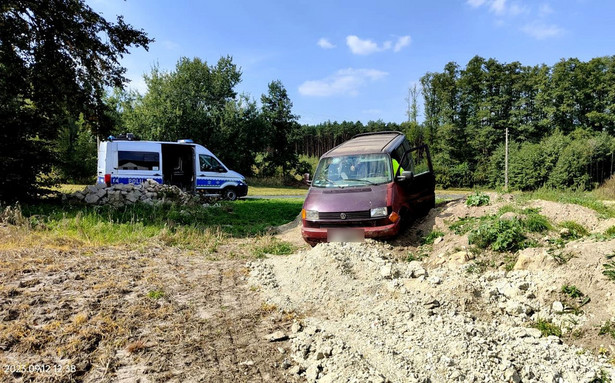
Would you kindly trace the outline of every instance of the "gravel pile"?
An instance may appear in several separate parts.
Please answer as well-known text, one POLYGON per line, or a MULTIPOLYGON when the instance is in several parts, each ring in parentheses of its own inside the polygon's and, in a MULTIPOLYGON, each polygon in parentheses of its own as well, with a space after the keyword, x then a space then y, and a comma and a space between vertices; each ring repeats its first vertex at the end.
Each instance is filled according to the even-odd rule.
POLYGON ((419 262, 397 262, 392 259, 390 245, 369 241, 361 244, 321 244, 310 250, 287 257, 277 257, 249 263, 251 283, 262 287, 268 301, 283 310, 296 312, 305 317, 293 325, 291 333, 293 363, 286 365, 293 373, 305 377, 308 382, 451 382, 591 382, 605 376, 615 377, 615 368, 604 358, 599 358, 580 348, 564 344, 557 336, 545 337, 531 324, 541 319, 561 325, 564 331, 572 331, 587 319, 582 313, 561 313, 562 303, 543 300, 546 275, 529 271, 470 273, 466 266, 450 269, 445 267, 429 270, 419 262))

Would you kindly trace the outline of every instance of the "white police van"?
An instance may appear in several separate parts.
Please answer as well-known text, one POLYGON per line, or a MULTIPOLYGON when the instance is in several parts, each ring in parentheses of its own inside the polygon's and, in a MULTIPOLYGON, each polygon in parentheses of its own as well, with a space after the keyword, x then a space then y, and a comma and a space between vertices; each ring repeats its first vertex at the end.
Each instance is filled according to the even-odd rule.
POLYGON ((234 200, 247 194, 248 188, 244 176, 228 168, 208 149, 189 140, 180 140, 176 142, 144 141, 137 141, 131 133, 117 138, 110 136, 108 141, 101 142, 98 151, 98 182, 109 185, 118 184, 139 184, 149 179, 165 184, 175 185, 184 190, 203 192, 209 195, 219 195, 228 200, 234 200))

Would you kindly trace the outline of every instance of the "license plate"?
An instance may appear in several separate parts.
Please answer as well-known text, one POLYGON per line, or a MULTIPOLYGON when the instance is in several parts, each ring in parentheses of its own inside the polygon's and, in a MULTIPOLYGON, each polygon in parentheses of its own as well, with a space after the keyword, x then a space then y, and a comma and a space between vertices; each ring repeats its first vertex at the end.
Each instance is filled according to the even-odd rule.
POLYGON ((363 229, 327 229, 327 242, 363 242, 365 238, 365 234, 363 229))

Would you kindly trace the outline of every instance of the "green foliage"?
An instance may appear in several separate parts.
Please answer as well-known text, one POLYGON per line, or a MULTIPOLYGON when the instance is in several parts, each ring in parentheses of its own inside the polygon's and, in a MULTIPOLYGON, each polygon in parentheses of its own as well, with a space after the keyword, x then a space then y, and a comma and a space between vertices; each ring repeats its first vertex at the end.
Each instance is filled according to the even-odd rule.
POLYGON ((568 230, 561 233, 561 237, 564 239, 574 240, 588 235, 590 233, 583 226, 573 221, 565 221, 561 222, 559 226, 568 230))
POLYGON ((445 236, 443 235, 445 234, 441 231, 437 230, 432 230, 427 236, 422 239, 422 243, 425 244, 433 244, 436 238, 445 236))
POLYGON ((520 248, 524 247, 524 241, 526 238, 523 232, 523 228, 521 223, 518 219, 506 220, 501 220, 491 216, 491 219, 486 220, 475 229, 471 231, 468 237, 469 243, 475 245, 479 248, 484 249, 488 247, 495 251, 501 252, 508 251, 515 251, 520 248))
POLYGON ((68 121, 64 127, 60 130, 59 135, 56 141, 56 150, 58 154, 58 167, 64 180, 74 183, 89 184, 94 182, 94 177, 96 173, 97 159, 97 148, 96 139, 92 133, 90 128, 83 118, 82 113, 77 121, 68 121))
POLYGON ((576 286, 572 285, 563 285, 561 289, 561 292, 565 294, 571 298, 576 298, 583 297, 584 295, 576 286))
POLYGON ((451 229, 454 233, 458 235, 462 235, 466 233, 475 228, 480 219, 475 217, 460 217, 457 221, 449 225, 449 229, 451 229))
POLYGON ((610 227, 605 231, 604 235, 608 238, 614 238, 615 236, 615 225, 610 227))
POLYGON ((607 256, 607 263, 603 264, 604 269, 602 273, 608 278, 614 281, 615 281, 615 253, 612 254, 607 256))
POLYGON ((0 201, 9 201, 36 196, 41 185, 39 174, 49 172, 56 159, 53 152, 54 141, 67 116, 75 120, 83 112, 85 120, 91 122, 94 133, 103 134, 110 129, 110 122, 105 114, 106 108, 103 102, 104 88, 110 86, 122 87, 125 82, 124 69, 120 64, 120 58, 126 54, 130 46, 141 46, 146 48, 151 41, 144 32, 134 29, 120 17, 115 23, 106 20, 88 6, 84 0, 59 0, 43 4, 34 1, 4 2, 0 14, 0 120, 2 124, 0 137, 0 201))
POLYGON ((427 253, 423 253, 421 252, 417 253, 409 252, 408 255, 405 260, 408 262, 417 261, 421 261, 425 258, 429 256, 427 253))
POLYGON ((467 197, 466 201, 466 205, 469 206, 476 206, 474 207, 487 205, 490 203, 490 199, 488 195, 484 194, 485 193, 476 192, 476 193, 467 197))
POLYGON ((144 243, 154 238, 159 238, 170 244, 188 247, 199 247, 205 235, 229 235, 237 237, 260 235, 267 233, 270 228, 292 221, 300 211, 302 204, 302 199, 276 199, 272 200, 260 199, 224 202, 218 207, 208 207, 196 206, 188 208, 184 206, 169 204, 155 206, 136 204, 118 208, 107 206, 61 206, 49 204, 24 205, 21 210, 22 216, 29 221, 29 226, 56 236, 72 238, 92 244, 104 243, 108 245, 130 243, 144 243))
POLYGON ((583 206, 591 209, 595 211, 605 218, 615 218, 615 209, 608 206, 591 194, 586 192, 566 190, 559 190, 547 188, 542 188, 530 193, 524 193, 518 197, 520 202, 538 199, 540 199, 562 203, 568 203, 583 206))
POLYGON ((547 231, 551 229, 552 227, 548 220, 545 216, 541 215, 536 212, 529 212, 526 216, 522 221, 523 226, 530 232, 542 233, 547 231))
POLYGON ((264 258, 267 254, 274 255, 287 255, 292 254, 295 248, 291 243, 284 241, 279 240, 276 238, 272 237, 267 240, 265 244, 255 246, 253 253, 256 258, 264 258))
MULTIPOLYGON (((289 149, 296 139, 296 132, 299 128, 298 120, 298 116, 292 114, 292 109, 293 105, 283 84, 279 80, 269 83, 268 88, 268 95, 261 95, 261 109, 262 117, 265 122, 267 138, 267 148, 264 160, 263 175, 273 175, 276 168, 281 167, 283 176, 288 175, 290 170, 295 170, 298 166, 298 154, 293 150, 289 149)), ((302 165, 301 170, 307 170, 306 166, 302 165)))
POLYGON ((534 323, 533 327, 541 331, 542 335, 546 337, 553 335, 561 338, 562 332, 561 327, 554 324, 547 320, 539 318, 536 323, 534 323))
POLYGON ((601 327, 599 331, 599 335, 609 335, 613 338, 615 339, 615 322, 611 322, 610 320, 607 320, 601 327))
POLYGON ((162 71, 156 66, 145 78, 148 89, 144 96, 136 94, 115 94, 111 100, 116 111, 121 110, 121 133, 128 131, 136 134, 143 139, 173 141, 183 138, 189 138, 208 147, 229 167, 246 175, 251 175, 256 155, 265 148, 268 129, 255 102, 244 95, 237 96, 235 88, 241 80, 241 72, 230 56, 220 58, 214 66, 198 58, 191 59, 184 57, 179 59, 173 71, 162 71))
POLYGON ((155 290, 153 290, 149 291, 147 295, 149 299, 157 300, 164 297, 165 295, 164 291, 159 289, 155 290))

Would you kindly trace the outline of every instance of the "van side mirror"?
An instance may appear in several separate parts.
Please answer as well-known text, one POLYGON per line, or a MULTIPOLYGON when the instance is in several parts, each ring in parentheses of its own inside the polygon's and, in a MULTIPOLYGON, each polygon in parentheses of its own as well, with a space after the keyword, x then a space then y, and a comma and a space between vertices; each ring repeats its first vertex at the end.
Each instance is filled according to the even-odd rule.
POLYGON ((223 167, 222 166, 218 166, 215 170, 220 173, 225 172, 226 172, 226 169, 223 167))
POLYGON ((414 176, 413 172, 411 171, 403 171, 402 174, 396 177, 396 181, 399 182, 409 182, 413 180, 414 176))

